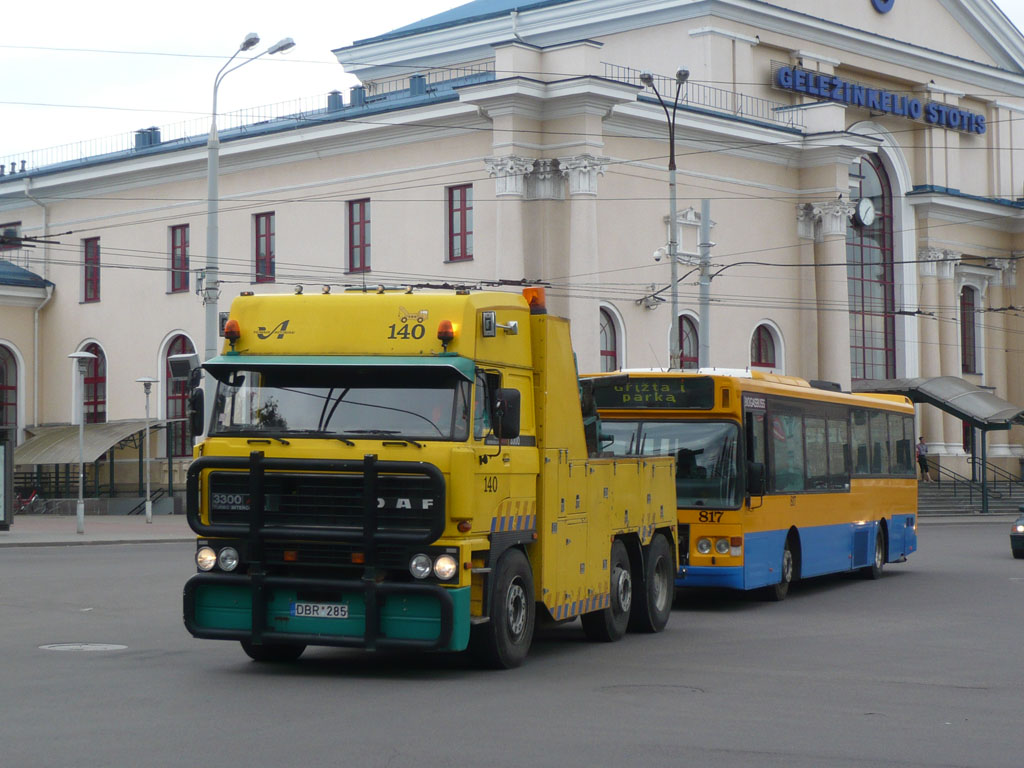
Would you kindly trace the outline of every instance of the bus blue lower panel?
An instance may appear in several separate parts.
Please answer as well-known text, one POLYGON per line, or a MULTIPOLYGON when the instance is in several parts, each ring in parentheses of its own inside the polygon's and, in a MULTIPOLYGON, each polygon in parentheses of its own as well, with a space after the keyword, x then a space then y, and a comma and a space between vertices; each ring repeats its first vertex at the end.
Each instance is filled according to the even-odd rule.
MULTIPOLYGON (((858 569, 872 564, 878 521, 862 523, 848 523, 799 529, 800 578, 804 578, 858 569)), ((744 538, 744 566, 687 566, 685 580, 676 580, 676 587, 718 587, 750 590, 778 583, 780 579, 783 550, 788 530, 747 533, 744 538)), ((914 514, 895 515, 887 522, 888 544, 888 562, 899 561, 917 549, 914 514)))

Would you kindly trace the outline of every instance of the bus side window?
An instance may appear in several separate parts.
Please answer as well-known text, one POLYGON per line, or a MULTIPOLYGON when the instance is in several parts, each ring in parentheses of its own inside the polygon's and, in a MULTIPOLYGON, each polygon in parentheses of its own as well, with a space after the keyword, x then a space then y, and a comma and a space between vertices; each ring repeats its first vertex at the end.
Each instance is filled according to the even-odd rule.
POLYGON ((804 465, 802 417, 798 414, 790 413, 781 413, 774 411, 770 418, 771 461, 770 486, 776 492, 795 492, 804 490, 804 465))
POLYGON ((829 488, 839 490, 849 488, 850 476, 849 429, 849 422, 844 418, 828 418, 828 434, 829 488))
POLYGON ((854 457, 853 475, 865 475, 869 473, 869 462, 868 445, 869 441, 867 412, 856 408, 852 413, 853 420, 852 435, 852 445, 854 457))
POLYGON ((745 415, 746 439, 746 450, 748 461, 764 464, 765 460, 765 445, 764 438, 765 414, 747 411, 745 415))

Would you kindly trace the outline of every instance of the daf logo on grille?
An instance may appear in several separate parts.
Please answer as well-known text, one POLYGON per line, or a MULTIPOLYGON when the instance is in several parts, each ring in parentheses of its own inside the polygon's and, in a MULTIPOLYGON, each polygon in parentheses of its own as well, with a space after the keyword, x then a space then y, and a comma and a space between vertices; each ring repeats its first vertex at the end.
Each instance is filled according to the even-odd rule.
POLYGON ((417 509, 428 510, 433 508, 436 499, 431 498, 413 499, 405 497, 400 497, 388 499, 382 497, 378 497, 377 504, 378 509, 386 508, 399 509, 417 509))

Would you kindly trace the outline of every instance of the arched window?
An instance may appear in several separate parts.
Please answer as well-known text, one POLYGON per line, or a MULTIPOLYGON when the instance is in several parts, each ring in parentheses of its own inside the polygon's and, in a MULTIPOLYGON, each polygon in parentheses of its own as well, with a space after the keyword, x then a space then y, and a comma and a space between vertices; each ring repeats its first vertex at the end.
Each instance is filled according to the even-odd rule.
POLYGON ((95 359, 89 360, 84 382, 83 411, 85 423, 106 423, 106 370, 105 355, 97 343, 89 343, 83 351, 95 354, 95 359))
POLYGON ((189 456, 192 452, 192 437, 187 418, 187 381, 183 379, 172 379, 168 358, 173 355, 194 353, 194 348, 190 340, 185 335, 178 335, 172 339, 167 348, 165 359, 166 403, 166 417, 168 424, 170 446, 174 457, 189 456))
MULTIPOLYGON (((846 240, 850 325, 851 376, 853 380, 894 378, 896 374, 895 307, 893 244, 893 208, 891 186, 888 176, 879 158, 868 154, 850 165, 850 194, 854 204, 862 198, 870 199, 874 205, 875 217, 870 223, 853 222, 848 228, 846 240)), ((838 338, 831 343, 841 343, 838 338)))
POLYGON ((692 318, 682 314, 679 318, 679 331, 681 351, 680 365, 682 369, 697 369, 699 365, 699 340, 697 328, 692 318))
POLYGON ((619 368, 619 358, 617 333, 614 319, 609 311, 605 309, 600 309, 600 359, 602 372, 614 371, 619 368))
POLYGON ((12 431, 17 427, 17 362, 11 350, 4 346, 0 346, 0 438, 5 430, 12 431))
POLYGON ((776 347, 774 337, 770 328, 763 324, 756 327, 751 343, 750 359, 752 367, 776 368, 776 347))
POLYGON ((964 286, 961 291, 960 300, 961 361, 963 373, 974 374, 979 372, 977 353, 977 291, 969 286, 964 286))

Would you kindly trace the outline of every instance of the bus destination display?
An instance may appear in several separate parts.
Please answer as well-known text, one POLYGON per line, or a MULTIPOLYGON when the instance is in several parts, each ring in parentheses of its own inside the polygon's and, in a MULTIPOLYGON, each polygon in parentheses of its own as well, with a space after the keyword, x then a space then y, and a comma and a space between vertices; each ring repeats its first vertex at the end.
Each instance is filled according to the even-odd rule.
POLYGON ((659 408, 686 409, 712 409, 714 402, 714 380, 709 377, 674 379, 651 378, 633 379, 607 386, 602 386, 596 381, 594 396, 598 408, 616 409, 659 408))

